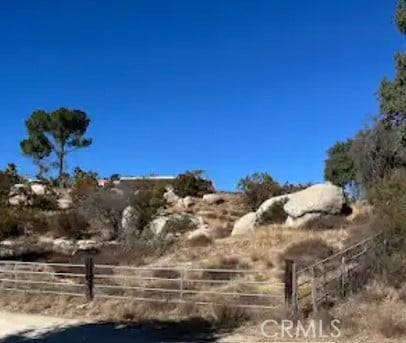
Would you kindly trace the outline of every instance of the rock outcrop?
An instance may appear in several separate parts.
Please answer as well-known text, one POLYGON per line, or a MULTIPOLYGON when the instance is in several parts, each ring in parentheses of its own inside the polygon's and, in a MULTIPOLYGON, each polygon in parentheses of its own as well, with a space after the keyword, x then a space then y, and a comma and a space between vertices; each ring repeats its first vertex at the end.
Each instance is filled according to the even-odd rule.
POLYGON ((154 219, 148 226, 154 235, 159 236, 164 236, 170 234, 176 237, 186 232, 198 229, 204 227, 203 219, 201 217, 185 214, 174 213, 174 214, 160 216, 154 219))
POLYGON ((285 202, 283 209, 288 216, 284 226, 296 228, 305 226, 310 221, 325 216, 332 216, 341 215, 346 200, 342 189, 330 183, 317 184, 300 191, 294 193, 273 197, 263 202, 256 212, 251 212, 238 219, 234 224, 232 235, 236 235, 243 234, 254 231, 260 224, 259 218, 275 204, 279 202, 285 202))
POLYGON ((309 187, 301 191, 291 194, 288 202, 285 204, 284 209, 290 217, 297 218, 309 213, 339 214, 341 211, 345 202, 345 197, 342 189, 330 183, 324 184, 317 184, 309 187))

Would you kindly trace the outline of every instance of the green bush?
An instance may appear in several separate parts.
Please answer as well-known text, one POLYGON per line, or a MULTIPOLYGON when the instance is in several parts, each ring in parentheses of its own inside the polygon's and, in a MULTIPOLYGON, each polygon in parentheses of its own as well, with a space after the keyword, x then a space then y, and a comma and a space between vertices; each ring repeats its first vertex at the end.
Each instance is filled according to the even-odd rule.
POLYGON ((49 226, 52 231, 56 237, 64 237, 74 239, 78 239, 87 238, 89 235, 89 224, 83 216, 76 210, 71 210, 73 211, 59 213, 50 217, 49 218, 49 226))
POLYGON ((406 171, 403 169, 397 169, 388 174, 368 190, 368 201, 373 205, 373 209, 375 216, 375 226, 380 231, 385 231, 389 235, 388 239, 394 244, 403 244, 406 240, 406 171))
POLYGON ((206 179, 202 177, 202 171, 193 171, 191 172, 186 172, 177 176, 173 183, 174 191, 178 196, 182 197, 191 196, 200 197, 205 194, 213 192, 214 188, 211 181, 206 179))
POLYGON ((267 211, 263 212, 259 218, 259 223, 263 225, 266 224, 281 224, 285 222, 288 216, 288 215, 284 210, 284 206, 286 202, 287 201, 278 201, 273 204, 273 205, 269 207, 267 211))
POLYGON ((283 194, 282 193, 282 188, 269 174, 265 173, 255 173, 240 180, 238 184, 238 188, 243 192, 247 204, 251 209, 256 210, 263 202, 271 197, 283 194))
POLYGON ((20 236, 24 234, 25 232, 24 226, 21 223, 14 214, 13 214, 8 211, 2 211, 0 217, 0 239, 2 240, 20 236))
POLYGON ((38 211, 31 209, 19 209, 19 210, 12 208, 2 208, 0 211, 0 239, 6 239, 20 236, 31 233, 43 233, 48 231, 48 225, 46 217, 38 211))

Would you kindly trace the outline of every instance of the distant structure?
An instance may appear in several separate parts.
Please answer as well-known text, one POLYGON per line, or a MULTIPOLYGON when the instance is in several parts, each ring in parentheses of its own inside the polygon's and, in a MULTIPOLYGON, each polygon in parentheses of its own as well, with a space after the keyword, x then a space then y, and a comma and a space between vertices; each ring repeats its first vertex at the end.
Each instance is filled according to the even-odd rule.
POLYGON ((98 187, 104 188, 105 187, 110 184, 111 184, 110 180, 106 179, 98 179, 98 187))
POLYGON ((157 176, 147 176, 125 177, 120 177, 120 179, 116 181, 113 181, 113 183, 117 188, 126 189, 130 189, 134 190, 139 189, 148 188, 156 186, 161 186, 163 187, 168 186, 172 186, 176 176, 157 176))

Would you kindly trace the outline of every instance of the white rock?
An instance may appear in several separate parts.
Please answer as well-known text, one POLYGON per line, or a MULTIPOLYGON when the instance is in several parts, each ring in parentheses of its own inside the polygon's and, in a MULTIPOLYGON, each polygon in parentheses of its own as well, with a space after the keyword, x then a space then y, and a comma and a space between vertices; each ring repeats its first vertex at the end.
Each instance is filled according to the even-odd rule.
POLYGON ((94 240, 78 240, 77 242, 76 240, 76 245, 77 249, 82 250, 99 249, 102 245, 101 243, 94 240))
POLYGON ((13 247, 17 245, 17 242, 10 240, 3 240, 5 241, 1 241, 0 244, 3 247, 13 247))
POLYGON ((34 183, 30 185, 30 188, 33 193, 38 196, 44 196, 46 193, 46 186, 41 184, 35 183, 34 183))
POLYGON ((294 193, 290 194, 289 194, 273 197, 271 198, 262 203, 256 212, 258 217, 259 217, 277 202, 285 202, 289 200, 292 196, 294 193))
POLYGON ((19 194, 21 195, 16 195, 9 198, 9 204, 13 206, 16 206, 23 205, 27 204, 28 200, 27 196, 23 194, 19 194))
POLYGON ((176 195, 174 191, 171 189, 170 189, 166 191, 163 196, 164 198, 169 204, 174 205, 178 203, 180 198, 180 197, 176 195))
POLYGON ((342 188, 329 184, 317 184, 303 190, 294 193, 284 207, 285 212, 291 217, 296 218, 303 216, 304 214, 311 213, 338 214, 340 213, 345 202, 345 198, 342 188))
POLYGON ((245 234, 254 231, 257 221, 257 214, 254 212, 250 212, 238 219, 234 224, 234 226, 231 234, 232 236, 237 235, 245 234))
POLYGON ((203 201, 210 205, 217 204, 224 202, 224 198, 219 194, 211 193, 213 194, 205 194, 203 197, 203 201))
POLYGON ((139 213, 135 208, 131 206, 128 206, 123 210, 121 223, 123 230, 128 231, 134 230, 138 230, 139 213))
POLYGON ((75 249, 76 248, 74 243, 72 240, 68 240, 63 238, 58 238, 53 241, 54 250, 57 252, 63 252, 61 253, 71 254, 75 249))
POLYGON ((188 196, 184 198, 179 200, 179 205, 180 205, 185 208, 188 208, 196 204, 196 200, 192 197, 190 196, 188 196))
POLYGON ((191 240, 198 239, 201 237, 204 237, 208 239, 211 239, 209 230, 205 228, 200 228, 202 229, 197 229, 192 231, 187 234, 187 240, 191 240))
POLYGON ((73 206, 73 202, 72 198, 68 195, 63 196, 65 197, 60 198, 57 200, 58 208, 62 210, 67 210, 72 208, 73 206))
POLYGON ((162 234, 167 223, 169 219, 169 217, 167 216, 162 216, 154 219, 148 226, 151 231, 157 236, 162 234))
MULTIPOLYGON (((170 225, 171 221, 184 220, 190 220, 192 224, 191 229, 201 228, 205 226, 202 218, 194 216, 176 213, 175 214, 160 216, 154 219, 148 226, 153 233, 158 236, 164 234, 169 229, 168 225, 170 225)), ((179 232, 169 232, 176 235, 179 232)))

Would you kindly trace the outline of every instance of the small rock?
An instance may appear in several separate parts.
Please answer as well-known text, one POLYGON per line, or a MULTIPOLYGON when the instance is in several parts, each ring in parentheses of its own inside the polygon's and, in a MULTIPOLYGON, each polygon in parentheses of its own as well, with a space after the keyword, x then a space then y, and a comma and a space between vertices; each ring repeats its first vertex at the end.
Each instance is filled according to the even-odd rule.
POLYGON ((71 197, 67 195, 62 198, 59 198, 57 201, 59 209, 63 210, 67 210, 72 208, 73 206, 73 201, 71 197))
POLYGON ((58 238, 53 241, 54 250, 57 252, 60 252, 66 254, 71 254, 75 249, 76 248, 74 243, 73 241, 62 238, 58 238))
POLYGON ((102 244, 101 243, 94 240, 78 240, 77 242, 76 240, 76 245, 77 249, 81 250, 85 250, 98 249, 100 248, 102 244))
POLYGON ((213 194, 207 194, 203 196, 203 201, 210 205, 218 204, 224 202, 224 198, 219 194, 211 193, 213 194))
POLYGON ((180 198, 181 197, 177 196, 173 190, 174 189, 170 189, 166 191, 163 196, 164 198, 169 204, 174 205, 178 203, 180 198))

